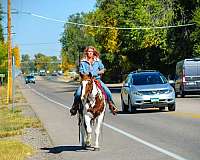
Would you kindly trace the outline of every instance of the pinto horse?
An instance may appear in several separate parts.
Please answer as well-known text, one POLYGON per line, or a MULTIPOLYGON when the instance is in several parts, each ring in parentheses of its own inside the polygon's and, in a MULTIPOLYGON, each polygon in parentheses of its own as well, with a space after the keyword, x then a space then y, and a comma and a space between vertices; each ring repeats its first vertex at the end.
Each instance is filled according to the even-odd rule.
POLYGON ((95 141, 94 150, 96 151, 100 150, 99 144, 99 140, 100 132, 102 124, 104 117, 106 106, 105 97, 102 90, 97 83, 100 83, 90 76, 82 76, 82 81, 81 83, 82 87, 81 98, 82 106, 79 112, 79 125, 80 131, 79 133, 81 145, 86 148, 87 147, 91 147, 92 143, 91 144, 92 138, 92 124, 95 125, 95 141))

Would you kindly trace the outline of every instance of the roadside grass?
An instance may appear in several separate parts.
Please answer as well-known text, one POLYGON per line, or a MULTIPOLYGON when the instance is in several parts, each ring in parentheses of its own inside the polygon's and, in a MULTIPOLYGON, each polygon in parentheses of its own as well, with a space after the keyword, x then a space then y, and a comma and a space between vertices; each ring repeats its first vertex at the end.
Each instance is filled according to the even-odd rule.
POLYGON ((34 127, 32 128, 37 128, 42 126, 40 121, 38 119, 29 117, 24 117, 21 113, 22 111, 18 108, 15 109, 14 112, 9 109, 7 108, 9 107, 1 107, 0 110, 0 138, 7 137, 11 136, 20 135, 23 133, 23 129, 25 128, 34 127))
MULTIPOLYGON (((42 124, 41 123, 36 117, 32 117, 23 115, 22 112, 24 105, 20 105, 26 103, 26 99, 23 96, 18 86, 16 87, 15 98, 15 108, 13 111, 11 108, 11 104, 6 104, 6 100, 5 102, 4 100, 6 96, 6 87, 1 87, 1 92, 3 88, 3 92, 5 95, 2 100, 1 98, 0 105, 0 159, 3 160, 22 160, 26 158, 24 157, 30 156, 36 152, 32 147, 28 145, 21 142, 14 137, 26 134, 24 129, 27 128, 42 128, 42 124)), ((28 107, 28 104, 26 104, 25 107, 28 107)))
POLYGON ((1 105, 6 104, 6 99, 7 89, 6 85, 2 85, 4 86, 0 85, 0 106, 3 106, 1 105))
POLYGON ((16 141, 12 141, 8 140, 10 141, 0 141, 0 156, 1 160, 21 160, 26 158, 27 157, 31 155, 35 152, 34 150, 31 146, 21 143, 23 142, 16 141))
POLYGON ((26 103, 27 102, 22 93, 20 90, 19 86, 17 85, 15 90, 15 94, 14 101, 16 103, 26 103))

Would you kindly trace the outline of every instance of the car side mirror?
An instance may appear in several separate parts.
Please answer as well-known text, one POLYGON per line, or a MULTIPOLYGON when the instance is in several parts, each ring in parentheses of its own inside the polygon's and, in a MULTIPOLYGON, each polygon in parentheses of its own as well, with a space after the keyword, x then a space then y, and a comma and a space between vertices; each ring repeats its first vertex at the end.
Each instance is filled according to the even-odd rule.
POLYGON ((175 83, 174 80, 168 80, 169 85, 170 84, 174 84, 175 83))

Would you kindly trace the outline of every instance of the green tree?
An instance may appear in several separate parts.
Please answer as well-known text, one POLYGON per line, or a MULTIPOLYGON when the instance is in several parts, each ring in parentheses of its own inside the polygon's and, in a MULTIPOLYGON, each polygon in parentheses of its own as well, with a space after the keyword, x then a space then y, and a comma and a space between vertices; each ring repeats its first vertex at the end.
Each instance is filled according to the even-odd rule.
POLYGON ((200 57, 200 7, 198 7, 194 13, 193 18, 193 22, 194 22, 196 23, 196 27, 194 32, 192 33, 191 38, 194 43, 194 47, 193 48, 194 52, 193 55, 199 57, 200 57))
MULTIPOLYGON (((4 42, 3 31, 2 23, 0 23, 0 41, 4 42)), ((0 1, 0 22, 2 22, 2 12, 3 14, 1 3, 0 1)))
POLYGON ((23 74, 27 74, 30 73, 31 67, 30 69, 31 62, 29 54, 22 54, 21 59, 21 69, 23 74))
MULTIPOLYGON (((62 38, 60 39, 62 46, 62 50, 63 50, 62 54, 67 54, 67 55, 63 57, 68 57, 68 63, 70 64, 74 64, 78 62, 83 52, 84 47, 90 45, 94 45, 95 43, 94 38, 89 36, 85 33, 85 28, 81 26, 77 25, 70 24, 66 23, 65 26, 64 33, 63 31, 62 38)), ((82 13, 80 14, 75 14, 70 16, 68 21, 81 24, 85 23, 84 18, 84 14, 82 13)))
POLYGON ((70 21, 79 23, 83 23, 95 26, 110 27, 110 28, 89 27, 75 26, 68 24, 67 23, 61 40, 63 51, 62 53, 69 63, 76 63, 79 56, 80 49, 83 44, 92 44, 99 49, 102 55, 102 58, 107 70, 105 79, 110 80, 110 78, 114 80, 119 79, 119 75, 122 73, 129 72, 132 70, 140 68, 145 69, 155 69, 159 70, 165 74, 171 74, 175 72, 175 65, 177 61, 194 56, 194 55, 198 56, 200 48, 199 35, 199 0, 148 0, 150 1, 142 0, 97 0, 96 9, 95 11, 84 14, 71 15, 70 21), (154 27, 171 26, 175 26, 181 24, 193 23, 191 22, 195 22, 197 26, 191 26, 171 28, 156 28, 154 27), (131 30, 120 30, 115 27, 128 28, 136 28, 131 30), (95 43, 91 43, 87 37, 89 37, 95 43), (145 27, 148 29, 142 29, 139 27, 145 27))
POLYGON ((7 50, 7 44, 3 43, 5 42, 0 41, 0 73, 6 74, 7 76, 8 61, 7 62, 8 57, 7 50))

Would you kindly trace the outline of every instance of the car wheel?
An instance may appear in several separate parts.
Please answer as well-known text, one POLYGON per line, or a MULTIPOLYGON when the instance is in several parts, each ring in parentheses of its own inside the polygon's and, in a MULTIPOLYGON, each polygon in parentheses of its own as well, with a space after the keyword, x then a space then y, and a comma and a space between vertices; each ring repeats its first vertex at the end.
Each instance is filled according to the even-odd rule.
POLYGON ((125 104, 121 95, 121 99, 122 111, 124 112, 128 112, 128 105, 125 104))
POLYGON ((128 98, 128 111, 132 113, 136 113, 136 107, 132 105, 131 100, 132 99, 128 98))
POLYGON ((178 98, 177 92, 175 92, 175 98, 178 98))
POLYGON ((168 106, 168 110, 171 111, 175 111, 176 107, 175 103, 173 104, 169 104, 168 106))

